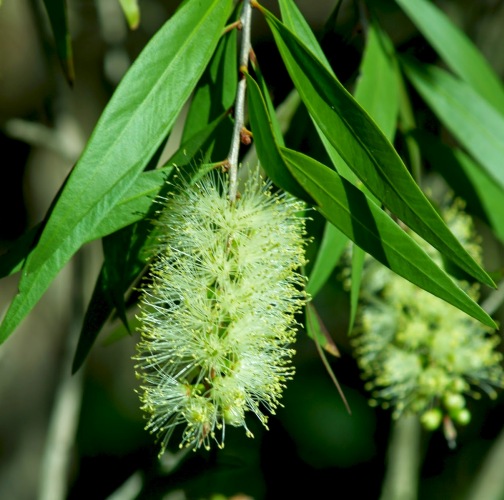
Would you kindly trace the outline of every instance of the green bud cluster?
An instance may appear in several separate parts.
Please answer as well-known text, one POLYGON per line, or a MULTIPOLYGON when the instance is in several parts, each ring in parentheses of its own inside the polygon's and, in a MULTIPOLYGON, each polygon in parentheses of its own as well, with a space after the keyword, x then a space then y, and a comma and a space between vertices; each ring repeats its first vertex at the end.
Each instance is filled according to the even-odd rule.
POLYGON ((137 347, 137 375, 142 380, 141 395, 142 407, 150 417, 146 428, 160 437, 163 452, 176 426, 185 425, 180 446, 209 448, 212 439, 223 447, 226 425, 244 428, 248 436, 252 436, 245 422, 246 412, 253 412, 266 427, 267 417, 263 410, 274 413, 287 380, 292 378, 294 371, 291 361, 294 351, 291 346, 295 339, 295 315, 306 301, 303 276, 296 271, 305 263, 304 218, 298 215, 304 205, 284 193, 275 193, 256 175, 252 176, 238 199, 232 205, 227 198, 227 179, 213 172, 192 186, 186 185, 167 200, 158 222, 161 237, 141 299, 141 340, 137 347))
MULTIPOLYGON (((446 416, 459 425, 466 425, 472 416, 466 406, 466 396, 478 397, 481 390, 493 398, 497 395, 493 387, 504 387, 504 374, 501 363, 502 355, 495 350, 500 338, 492 331, 461 311, 405 280, 369 257, 365 265, 358 325, 353 340, 355 354, 373 397, 370 404, 393 408, 393 415, 396 419, 405 411, 418 414, 424 426, 431 430, 436 429, 446 416)), ((464 213, 460 202, 455 202, 444 214, 449 227, 476 260, 481 260, 481 249, 474 235, 472 220, 464 213)), ((441 255, 415 235, 411 234, 414 239, 436 261, 442 265, 441 255)), ((457 283, 477 301, 479 294, 478 286, 462 282, 457 283)))

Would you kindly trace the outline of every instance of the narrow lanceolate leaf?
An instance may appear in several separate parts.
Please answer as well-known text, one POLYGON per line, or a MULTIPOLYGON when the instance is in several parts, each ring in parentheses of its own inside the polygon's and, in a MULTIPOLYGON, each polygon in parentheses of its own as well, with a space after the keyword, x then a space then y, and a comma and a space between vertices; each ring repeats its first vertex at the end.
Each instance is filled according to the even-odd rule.
POLYGON ((477 48, 460 29, 455 26, 443 12, 430 1, 424 0, 395 0, 400 6, 442 58, 449 68, 469 84, 485 99, 504 115, 504 87, 499 78, 492 69, 488 62, 477 48))
POLYGON ((172 170, 172 167, 164 167, 166 168, 141 173, 135 182, 121 200, 115 206, 107 218, 103 220, 96 226, 86 242, 101 238, 140 220, 146 216, 151 208, 153 201, 159 193, 166 181, 172 170))
POLYGON ((280 9, 282 20, 285 26, 295 33, 304 44, 318 59, 331 74, 334 74, 330 65, 315 35, 311 29, 308 23, 293 0, 279 0, 280 9))
POLYGON ((411 60, 403 60, 403 66, 407 76, 416 89, 442 122, 465 148, 473 155, 487 172, 500 187, 504 189, 504 168, 503 164, 504 152, 504 116, 499 113, 466 83, 454 77, 444 70, 440 68, 428 65, 422 65, 411 60))
POLYGON ((411 177, 399 156, 385 136, 370 117, 344 88, 339 81, 326 70, 323 65, 299 39, 270 13, 262 8, 288 71, 302 99, 316 123, 332 145, 369 190, 388 208, 404 222, 443 254, 468 273, 484 283, 495 286, 491 279, 462 247, 411 177))
POLYGON ((395 134, 399 105, 399 83, 397 75, 398 69, 393 46, 386 34, 372 22, 367 29, 367 40, 362 62, 359 71, 359 75, 354 95, 357 101, 374 120, 389 141, 393 140, 395 134))
POLYGON ((306 319, 305 323, 308 336, 311 338, 325 350, 334 356, 340 357, 340 353, 337 347, 326 328, 312 303, 308 303, 306 306, 306 319))
POLYGON ((75 77, 71 37, 69 31, 67 9, 65 0, 44 0, 44 5, 48 15, 55 41, 57 53, 66 78, 69 84, 73 84, 75 77))
POLYGON ((0 341, 5 340, 38 300, 56 274, 78 249, 95 234, 97 227, 105 221, 115 206, 127 192, 169 131, 214 51, 231 7, 231 0, 212 0, 205 2, 186 2, 151 40, 125 76, 102 115, 82 156, 73 171, 51 214, 37 247, 27 260, 19 286, 19 293, 14 299, 0 328, 0 341))
MULTIPOLYGON (((367 33, 367 42, 360 69, 360 75, 354 95, 357 101, 373 119, 382 131, 388 140, 392 142, 395 134, 399 107, 399 90, 398 69, 393 46, 391 42, 382 30, 377 25, 370 23, 367 33)), ((350 313, 348 331, 352 332, 357 312, 365 257, 365 252, 360 248, 354 245, 352 252, 350 301, 350 313)), ((364 187, 365 194, 373 201, 377 201, 375 197, 364 187)))
POLYGON ((358 189, 335 172, 311 158, 292 150, 281 148, 281 155, 289 169, 297 180, 316 201, 319 212, 337 227, 361 248, 395 272, 413 283, 448 302, 487 325, 495 329, 495 324, 488 314, 461 289, 454 282, 396 223, 358 189))
MULTIPOLYGON (((95 232, 90 241, 119 230, 127 225, 144 218, 152 208, 152 203, 165 183, 167 175, 171 169, 164 169, 142 173, 125 197, 114 207, 108 218, 95 228, 95 232)), ((112 311, 115 305, 113 298, 110 293, 110 281, 101 277, 96 286, 91 305, 86 315, 83 329, 86 333, 80 337, 78 350, 74 362, 74 372, 84 360, 101 328, 112 311)), ((33 300, 32 296, 39 296, 47 289, 46 283, 50 283, 56 276, 58 272, 57 266, 41 266, 32 275, 33 286, 30 290, 31 295, 27 296, 27 301, 33 300)))
POLYGON ((227 115, 223 114, 195 133, 184 141, 179 148, 170 158, 165 164, 168 165, 178 167, 185 167, 192 162, 195 163, 200 160, 206 145, 215 137, 216 132, 223 121, 230 118, 227 115))
POLYGON ((129 331, 128 321, 126 315, 126 307, 124 301, 124 294, 133 283, 146 264, 139 257, 140 250, 151 227, 150 221, 143 220, 106 237, 103 241, 104 263, 99 275, 89 304, 85 315, 71 371, 75 373, 86 359, 98 335, 111 314, 115 310, 125 327, 129 331))
POLYGON ((19 237, 8 249, 6 253, 1 255, 0 260, 0 279, 20 271, 24 264, 25 260, 33 247, 43 226, 43 223, 39 223, 19 237))
POLYGON ((499 185, 470 157, 462 151, 456 148, 451 148, 443 144, 435 137, 423 132, 417 131, 412 134, 421 148, 422 153, 434 170, 438 171, 445 179, 457 195, 464 199, 467 204, 467 211, 479 217, 490 225, 499 239, 504 243, 504 189, 499 185))
MULTIPOLYGON (((348 242, 348 238, 338 229, 327 220, 322 239, 308 280, 307 289, 311 296, 315 297, 329 278, 340 259, 348 242)), ((334 75, 333 71, 322 49, 309 25, 296 5, 292 0, 280 0, 279 4, 283 23, 292 31, 296 33, 299 38, 320 61, 328 72, 334 75)), ((322 134, 322 141, 336 169, 350 179, 355 180, 355 177, 341 157, 322 134)), ((307 307, 307 331, 310 336, 310 318, 314 317, 307 307)))
POLYGON ((248 93, 248 102, 251 128, 253 133, 257 154, 262 166, 266 171, 271 179, 277 186, 306 201, 311 201, 304 190, 300 186, 286 167, 280 156, 271 121, 268 112, 267 107, 258 85, 250 75, 246 73, 248 93))
MULTIPOLYGON (((89 237, 89 241, 103 237, 139 220, 145 216, 149 210, 154 199, 158 194, 172 170, 171 166, 161 169, 142 173, 134 184, 101 224, 96 227, 94 233, 89 237)), ((41 222, 17 239, 6 253, 0 257, 0 279, 21 270, 26 259, 35 246, 39 236, 43 229, 45 222, 41 222)))
POLYGON ((234 102, 238 80, 237 63, 237 30, 233 30, 222 37, 210 62, 197 85, 193 95, 184 127, 182 138, 183 143, 231 108, 234 102))
POLYGON ((119 2, 123 11, 127 21, 130 29, 135 29, 139 26, 140 20, 140 9, 138 4, 138 0, 119 0, 119 2))
POLYGON ((215 49, 230 6, 231 1, 215 0, 203 3, 187 1, 151 40, 125 76, 105 109, 81 158, 74 169, 45 229, 27 272, 41 265, 52 256, 55 249, 69 240, 82 240, 87 230, 99 223, 122 197, 150 159, 174 122, 215 49), (208 43, 202 44, 200 39, 205 39, 208 43))
POLYGON ((309 277, 306 290, 312 298, 316 296, 332 273, 340 259, 348 242, 348 237, 346 236, 330 222, 326 222, 323 235, 318 253, 309 277))

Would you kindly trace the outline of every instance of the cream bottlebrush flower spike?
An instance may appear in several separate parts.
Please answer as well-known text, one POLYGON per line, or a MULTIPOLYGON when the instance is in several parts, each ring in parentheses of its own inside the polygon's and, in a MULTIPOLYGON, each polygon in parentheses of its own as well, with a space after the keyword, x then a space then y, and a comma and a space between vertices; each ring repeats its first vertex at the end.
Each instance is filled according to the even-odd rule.
MULTIPOLYGON (((494 350, 499 340, 497 335, 477 321, 459 310, 401 278, 369 257, 364 271, 361 297, 363 304, 360 310, 360 324, 353 342, 358 362, 368 380, 367 388, 373 391, 374 403, 381 402, 384 407, 392 406, 394 418, 406 411, 419 414, 425 427, 434 430, 444 420, 445 430, 450 431, 452 421, 461 425, 468 424, 471 415, 466 406, 466 395, 478 397, 477 389, 482 390, 495 397, 493 386, 502 387, 504 383, 504 373, 501 365, 502 355, 494 350)), ((481 249, 474 235, 472 220, 462 211, 463 206, 460 201, 455 203, 445 212, 445 219, 449 227, 476 260, 481 261, 481 249)), ((438 264, 442 265, 441 255, 421 239, 412 234, 416 242, 423 247, 438 264)), ((478 299, 479 291, 477 286, 462 282, 458 282, 474 299, 478 299)))
POLYGON ((192 186, 185 185, 167 201, 158 223, 163 234, 141 300, 141 340, 138 346, 136 371, 142 382, 142 408, 151 416, 146 428, 160 436, 163 452, 177 424, 186 424, 180 446, 209 448, 211 437, 223 446, 226 425, 245 428, 247 435, 251 436, 245 421, 246 412, 252 411, 266 427, 265 409, 274 414, 286 381, 294 374, 291 343, 295 340, 295 314, 305 302, 304 279, 296 270, 304 263, 304 219, 296 214, 304 205, 285 194, 272 193, 270 186, 264 184, 258 174, 252 175, 240 197, 231 205, 227 197, 228 180, 213 172, 192 186))

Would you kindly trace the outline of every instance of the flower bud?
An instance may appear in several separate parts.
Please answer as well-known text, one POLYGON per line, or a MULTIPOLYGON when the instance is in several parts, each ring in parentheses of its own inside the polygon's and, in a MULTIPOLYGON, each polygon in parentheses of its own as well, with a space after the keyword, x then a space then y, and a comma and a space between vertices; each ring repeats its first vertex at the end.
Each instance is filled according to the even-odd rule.
POLYGON ((420 419, 423 426, 428 430, 436 430, 440 425, 442 421, 443 416, 441 411, 437 408, 433 408, 428 410, 421 415, 420 419))

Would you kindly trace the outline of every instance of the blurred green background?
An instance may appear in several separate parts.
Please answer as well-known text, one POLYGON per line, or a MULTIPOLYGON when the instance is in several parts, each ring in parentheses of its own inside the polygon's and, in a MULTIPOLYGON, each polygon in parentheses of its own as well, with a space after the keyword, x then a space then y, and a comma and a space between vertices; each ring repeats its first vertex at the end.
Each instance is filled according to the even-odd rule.
MULTIPOLYGON (((72 352, 85 308, 101 263, 101 245, 86 246, 58 277, 37 307, 0 351, 0 498, 20 500, 38 498, 49 421, 60 390, 70 390, 79 413, 72 455, 67 498, 74 499, 129 498, 134 498, 140 482, 144 486, 138 497, 165 499, 243 497, 262 498, 378 498, 381 492, 391 428, 390 412, 368 406, 360 375, 350 351, 347 335, 348 300, 338 269, 315 302, 316 306, 342 354, 331 362, 353 412, 350 416, 318 357, 314 344, 301 331, 296 348, 297 375, 284 394, 284 407, 270 421, 269 433, 250 418, 255 440, 245 439, 242 430, 227 429, 224 450, 178 452, 173 441, 174 453, 157 461, 158 446, 143 428, 144 422, 138 403, 132 357, 136 334, 110 345, 104 343, 114 326, 103 332, 88 361, 75 378, 69 379, 68 352, 72 352)), ((0 149, 2 153, 0 172, 0 254, 27 229, 41 220, 84 145, 117 83, 145 44, 170 15, 179 2, 164 0, 140 0, 141 23, 137 31, 128 30, 117 0, 68 0, 76 73, 75 87, 69 88, 61 72, 41 0, 4 0, 0 10, 0 149)), ((420 499, 464 498, 484 458, 501 431, 504 411, 503 397, 495 401, 482 400, 472 405, 473 422, 459 432, 457 449, 450 450, 441 432, 422 435, 420 499)), ((504 53, 501 39, 504 22, 504 2, 493 0, 436 2, 475 42, 499 74, 504 75, 504 53)), ((355 77, 364 44, 358 1, 344 0, 335 30, 323 45, 339 78, 347 84, 355 77)), ((292 88, 263 20, 255 16, 252 42, 276 105, 280 103, 292 88)), ((427 61, 435 61, 434 53, 393 1, 373 1, 381 22, 398 48, 413 51, 427 61)), ((317 33, 337 3, 332 0, 306 0, 296 2, 317 33)), ((17 276, 10 276, 0 285, 0 311, 4 311, 16 290, 17 276)), ((424 127, 440 131, 440 124, 418 104, 424 127)), ((503 266, 497 248, 484 248, 487 261, 503 266)), ((320 234, 323 222, 313 215, 311 233, 320 234)), ((276 13, 275 1, 261 2, 276 13)), ((176 130, 167 148, 178 144, 176 130)), ((319 146, 307 140, 305 150, 319 146)))

